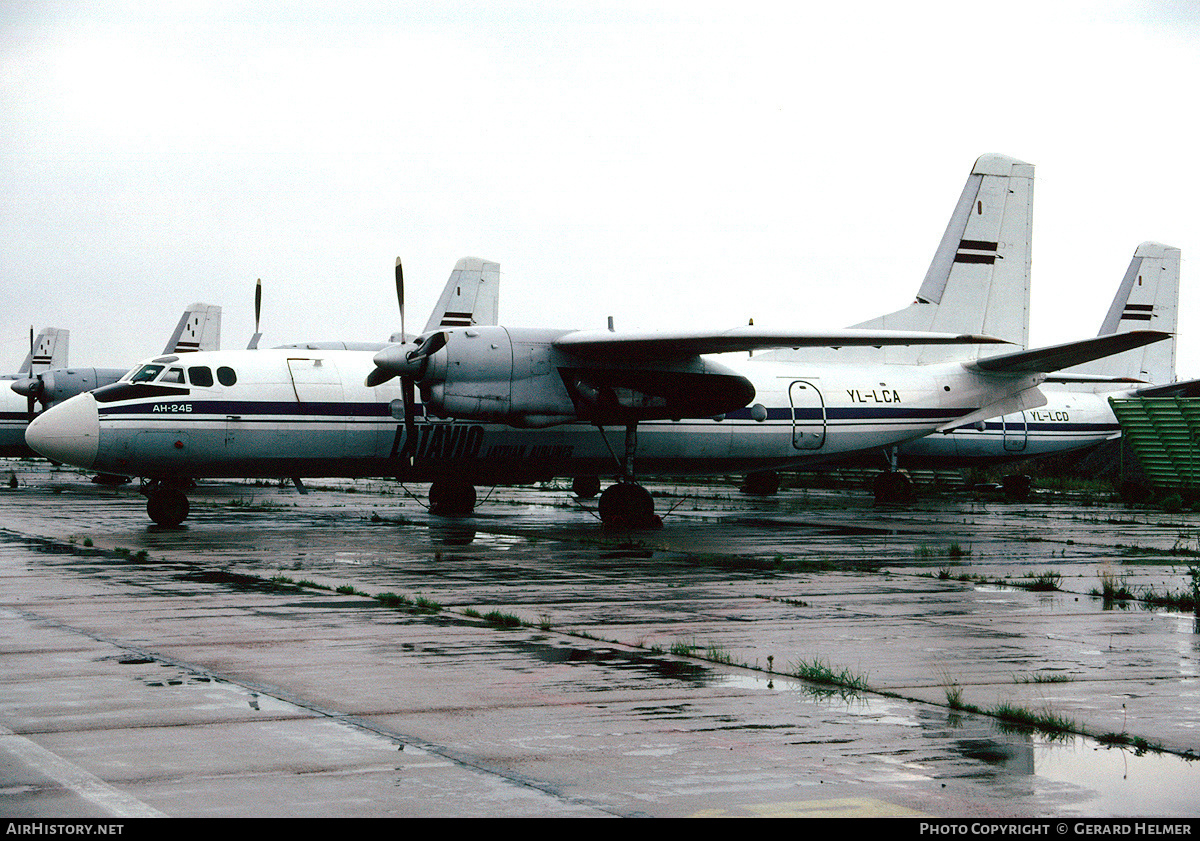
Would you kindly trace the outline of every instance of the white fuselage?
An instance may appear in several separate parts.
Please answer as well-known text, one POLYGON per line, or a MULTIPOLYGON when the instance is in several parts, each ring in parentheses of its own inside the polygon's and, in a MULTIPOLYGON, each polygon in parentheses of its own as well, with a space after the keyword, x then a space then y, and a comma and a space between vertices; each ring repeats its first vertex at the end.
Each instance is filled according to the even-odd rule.
POLYGON ((12 390, 12 384, 30 378, 27 374, 0 378, 0 457, 22 457, 37 455, 26 443, 25 434, 31 418, 41 411, 46 404, 55 405, 77 395, 104 385, 113 383, 126 373, 126 369, 98 368, 61 368, 42 371, 37 376, 44 389, 41 397, 31 407, 29 398, 12 390))
POLYGON ((1107 399, 1111 396, 1121 396, 1127 392, 1094 393, 1061 391, 1043 385, 1040 389, 1048 400, 1044 406, 991 419, 956 429, 946 434, 936 434, 902 444, 899 449, 899 466, 912 468, 963 467, 1053 454, 1088 448, 1118 437, 1122 431, 1107 399))
POLYGON ((0 457, 19 457, 33 454, 25 440, 25 432, 30 419, 28 399, 11 390, 11 383, 15 381, 15 377, 0 378, 0 457))
MULTIPOLYGON (((188 371, 184 382, 121 382, 69 400, 40 416, 31 426, 26 440, 47 457, 99 471, 147 477, 244 477, 389 476, 419 481, 448 476, 480 484, 529 481, 557 476, 617 475, 625 448, 625 429, 574 421, 538 429, 429 417, 417 406, 413 447, 407 446, 401 386, 398 378, 372 388, 363 383, 373 366, 371 352, 278 349, 190 354, 176 365, 188 371)), ((667 475, 716 474, 797 467, 919 438, 1004 396, 1035 387, 1039 377, 988 377, 954 362, 926 366, 811 364, 749 359, 732 362, 722 356, 721 362, 751 380, 757 394, 750 406, 717 418, 646 421, 638 424, 634 467, 638 473, 667 475)))

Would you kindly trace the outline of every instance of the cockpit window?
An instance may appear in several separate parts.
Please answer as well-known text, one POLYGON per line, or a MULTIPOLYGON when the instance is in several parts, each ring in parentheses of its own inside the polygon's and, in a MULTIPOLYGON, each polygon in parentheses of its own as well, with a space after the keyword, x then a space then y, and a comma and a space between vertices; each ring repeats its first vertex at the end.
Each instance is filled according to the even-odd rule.
POLYGON ((231 386, 235 384, 237 380, 235 371, 231 368, 226 366, 222 366, 217 369, 217 378, 220 383, 225 386, 231 386))
POLYGON ((172 367, 158 380, 163 383, 173 383, 182 384, 184 381, 182 368, 172 367))
POLYGON ((132 383, 149 382, 155 379, 164 369, 164 365, 147 364, 137 371, 130 380, 132 383))
POLYGON ((209 387, 213 385, 214 381, 212 372, 210 368, 206 366, 196 366, 188 368, 188 376, 192 386, 209 387))

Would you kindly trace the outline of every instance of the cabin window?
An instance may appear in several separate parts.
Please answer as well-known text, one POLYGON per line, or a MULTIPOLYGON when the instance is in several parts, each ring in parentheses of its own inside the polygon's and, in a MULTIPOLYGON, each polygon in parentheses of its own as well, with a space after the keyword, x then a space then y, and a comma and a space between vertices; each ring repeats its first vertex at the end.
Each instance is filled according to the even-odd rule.
POLYGON ((214 382, 212 371, 208 366, 196 366, 188 368, 188 377, 192 385, 203 387, 211 387, 214 382))
POLYGON ((131 377, 131 382, 136 383, 153 381, 162 371, 164 367, 163 365, 146 364, 131 377))
POLYGON ((237 380, 235 372, 231 367, 223 366, 217 369, 217 378, 220 383, 225 386, 231 386, 235 384, 237 380))

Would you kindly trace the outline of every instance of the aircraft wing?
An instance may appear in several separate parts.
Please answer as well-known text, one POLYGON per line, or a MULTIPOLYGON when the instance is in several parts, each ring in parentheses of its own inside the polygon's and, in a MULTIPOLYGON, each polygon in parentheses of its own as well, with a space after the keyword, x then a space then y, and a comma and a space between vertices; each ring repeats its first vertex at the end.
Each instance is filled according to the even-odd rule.
POLYGON ((984 372, 1002 374, 1020 374, 1052 372, 1170 338, 1171 334, 1159 331, 1132 331, 1130 332, 1104 335, 1089 339, 1037 349, 1027 350, 983 358, 965 364, 969 367, 984 372))
POLYGON ((759 327, 745 326, 717 332, 693 331, 632 331, 584 330, 567 333, 552 341, 556 348, 580 357, 611 357, 618 354, 624 360, 641 359, 673 359, 713 353, 740 352, 774 348, 827 347, 946 344, 1007 344, 1004 340, 982 335, 952 334, 916 331, 847 329, 830 331, 780 331, 759 327))

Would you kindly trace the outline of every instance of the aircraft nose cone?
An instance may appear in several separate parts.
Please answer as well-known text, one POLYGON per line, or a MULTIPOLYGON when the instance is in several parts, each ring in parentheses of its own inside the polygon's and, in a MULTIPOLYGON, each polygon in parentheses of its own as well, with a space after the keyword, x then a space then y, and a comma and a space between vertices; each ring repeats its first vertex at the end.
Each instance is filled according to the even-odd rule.
POLYGON ((51 460, 91 469, 98 452, 99 427, 97 402, 89 392, 70 399, 44 412, 35 418, 26 429, 26 442, 34 451, 51 460))

